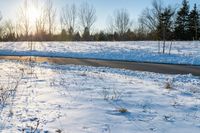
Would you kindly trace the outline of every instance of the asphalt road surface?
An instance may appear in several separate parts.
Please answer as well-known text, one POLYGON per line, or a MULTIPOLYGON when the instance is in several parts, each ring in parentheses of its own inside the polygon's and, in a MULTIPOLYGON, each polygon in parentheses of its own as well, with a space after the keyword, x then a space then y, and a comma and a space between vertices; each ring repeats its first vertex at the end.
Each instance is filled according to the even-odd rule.
POLYGON ((63 65, 69 64, 80 65, 90 66, 99 67, 107 67, 124 69, 140 71, 145 71, 158 73, 169 74, 191 74, 196 76, 200 76, 200 66, 182 65, 175 65, 165 64, 145 63, 135 62, 117 61, 102 60, 88 59, 69 58, 62 58, 44 57, 37 57, 19 56, 0 56, 0 60, 10 60, 29 61, 31 58, 31 61, 40 63, 45 62, 53 63, 63 65))

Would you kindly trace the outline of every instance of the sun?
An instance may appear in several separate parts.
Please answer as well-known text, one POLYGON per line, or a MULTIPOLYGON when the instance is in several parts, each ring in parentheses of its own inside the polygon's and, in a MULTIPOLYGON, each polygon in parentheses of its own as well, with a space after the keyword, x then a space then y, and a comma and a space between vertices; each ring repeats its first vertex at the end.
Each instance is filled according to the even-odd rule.
POLYGON ((36 7, 32 6, 30 8, 29 6, 28 12, 29 20, 31 24, 34 24, 39 17, 40 16, 40 12, 39 11, 36 7))

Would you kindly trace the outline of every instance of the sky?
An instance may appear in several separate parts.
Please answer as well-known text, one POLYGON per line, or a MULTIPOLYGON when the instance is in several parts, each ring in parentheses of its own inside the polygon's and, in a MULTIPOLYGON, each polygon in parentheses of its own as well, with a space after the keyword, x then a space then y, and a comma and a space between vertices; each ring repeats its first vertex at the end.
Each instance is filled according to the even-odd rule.
MULTIPOLYGON (((133 20, 133 24, 136 25, 138 20, 138 18, 142 11, 147 7, 151 7, 152 0, 52 0, 56 9, 57 9, 57 20, 59 23, 59 16, 61 8, 65 5, 75 3, 78 7, 80 4, 81 3, 86 1, 94 6, 96 10, 97 20, 97 22, 95 24, 95 29, 98 30, 102 30, 106 28, 106 25, 110 15, 111 16, 112 16, 114 11, 118 9, 126 8, 128 11, 132 20, 133 20)), ((4 20, 9 19, 17 19, 17 12, 20 6, 23 2, 23 0, 0 0, 0 10, 2 13, 4 20)), ((163 0, 163 3, 166 5, 170 4, 175 6, 178 7, 181 5, 182 1, 183 0, 163 0)), ((189 0, 190 6, 192 8, 195 2, 200 8, 200 0, 189 0)), ((33 1, 35 0, 31 0, 33 1)))

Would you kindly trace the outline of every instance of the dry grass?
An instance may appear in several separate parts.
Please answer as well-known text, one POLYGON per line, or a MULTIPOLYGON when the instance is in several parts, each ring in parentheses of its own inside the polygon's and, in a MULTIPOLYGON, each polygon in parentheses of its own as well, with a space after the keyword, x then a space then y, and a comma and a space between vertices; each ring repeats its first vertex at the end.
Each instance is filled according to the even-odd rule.
POLYGON ((62 133, 63 132, 59 129, 58 129, 54 132, 58 133, 62 133))
POLYGON ((168 80, 165 84, 165 89, 172 90, 173 88, 173 80, 168 80))
POLYGON ((125 108, 120 108, 117 110, 121 113, 127 113, 129 111, 125 108))

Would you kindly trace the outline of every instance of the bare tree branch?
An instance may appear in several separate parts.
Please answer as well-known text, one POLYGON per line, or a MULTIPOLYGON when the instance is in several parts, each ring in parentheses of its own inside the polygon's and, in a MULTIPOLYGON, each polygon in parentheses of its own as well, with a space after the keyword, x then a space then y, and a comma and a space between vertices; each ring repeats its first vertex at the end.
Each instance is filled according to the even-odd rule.
POLYGON ((88 28, 90 32, 91 27, 94 25, 94 24, 97 18, 96 16, 96 12, 95 8, 91 5, 90 5, 86 2, 84 3, 82 3, 80 7, 79 14, 80 24, 83 29, 88 28))
POLYGON ((0 10, 0 22, 2 19, 2 15, 0 10))
POLYGON ((130 16, 127 10, 125 9, 119 9, 121 10, 116 10, 118 11, 114 12, 113 19, 112 17, 109 25, 110 28, 117 32, 121 35, 125 33, 126 31, 127 33, 127 30, 131 28, 132 24, 132 21, 130 20, 130 16))
MULTIPOLYGON (((0 25, 0 40, 2 36, 2 27, 0 25)), ((2 19, 2 15, 0 11, 0 22, 2 19)))
POLYGON ((21 34, 24 34, 27 38, 29 34, 30 25, 28 13, 28 1, 26 0, 24 0, 24 2, 22 6, 21 6, 19 10, 19 15, 18 13, 19 17, 19 20, 18 20, 21 31, 20 30, 21 34))
POLYGON ((74 4, 70 5, 71 6, 67 5, 66 6, 62 8, 61 14, 61 18, 60 18, 63 25, 61 26, 64 26, 68 31, 71 27, 74 31, 75 30, 75 26, 77 18, 77 12, 76 5, 74 4))
POLYGON ((11 20, 8 20, 4 22, 4 27, 3 25, 4 31, 4 33, 10 35, 14 33, 14 26, 11 20))
POLYGON ((55 24, 56 14, 56 10, 53 6, 53 4, 52 0, 47 0, 46 3, 46 14, 48 25, 48 31, 50 36, 54 31, 55 29, 55 24))
POLYGON ((162 1, 160 0, 154 0, 152 3, 152 7, 151 9, 147 8, 143 11, 141 16, 140 17, 139 22, 140 20, 140 24, 141 22, 151 31, 155 31, 157 27, 157 26, 159 23, 159 19, 160 15, 162 12, 163 8, 162 1))
POLYGON ((36 20, 35 26, 36 28, 36 34, 40 34, 45 32, 46 30, 45 31, 46 21, 46 16, 45 9, 42 7, 38 7, 38 10, 40 10, 39 13, 40 13, 37 19, 36 20))

